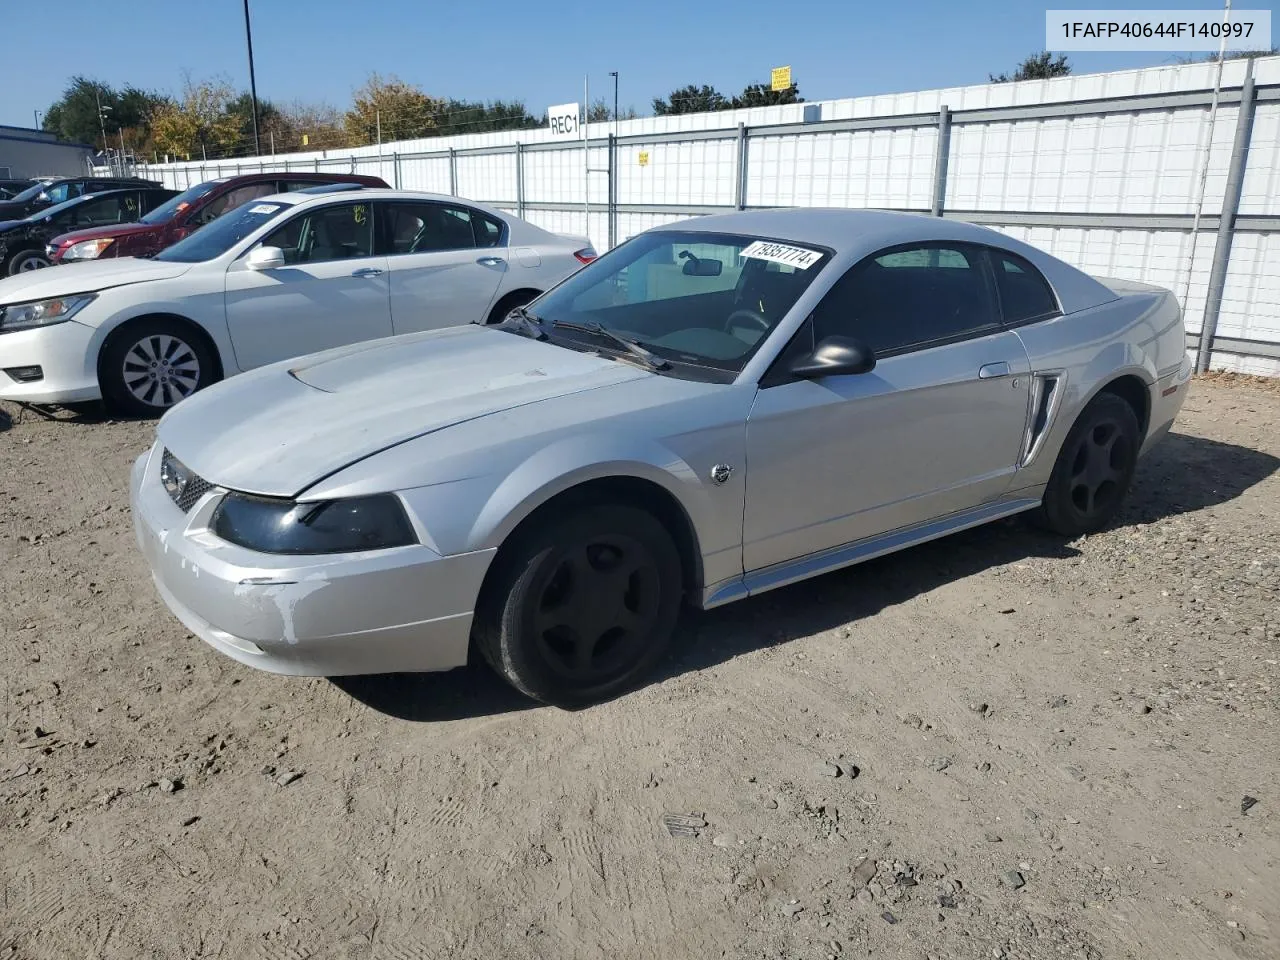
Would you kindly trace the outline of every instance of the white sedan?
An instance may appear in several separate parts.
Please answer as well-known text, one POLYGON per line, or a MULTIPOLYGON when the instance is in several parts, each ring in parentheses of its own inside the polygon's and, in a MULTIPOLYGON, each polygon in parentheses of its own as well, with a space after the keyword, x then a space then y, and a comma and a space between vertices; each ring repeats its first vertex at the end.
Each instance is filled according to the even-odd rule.
POLYGON ((37 403, 67 403, 102 398, 127 413, 153 416, 216 380, 266 364, 351 343, 465 323, 497 322, 596 257, 588 239, 553 234, 514 217, 454 197, 344 185, 276 195, 251 202, 151 258, 91 261, 0 280, 0 399, 37 403))

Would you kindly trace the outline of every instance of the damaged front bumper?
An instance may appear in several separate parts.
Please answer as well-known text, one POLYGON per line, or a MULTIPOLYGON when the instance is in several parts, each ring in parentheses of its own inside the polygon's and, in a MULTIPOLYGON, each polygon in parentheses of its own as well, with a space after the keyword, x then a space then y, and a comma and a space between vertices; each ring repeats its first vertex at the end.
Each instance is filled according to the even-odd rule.
POLYGON ((473 607, 494 550, 444 557, 421 545, 351 554, 283 557, 259 553, 225 542, 207 527, 223 492, 214 487, 185 513, 169 498, 160 481, 158 447, 136 460, 131 476, 131 501, 136 535, 163 601, 190 631, 223 653, 247 665, 275 673, 314 676, 446 670, 466 664, 473 607))

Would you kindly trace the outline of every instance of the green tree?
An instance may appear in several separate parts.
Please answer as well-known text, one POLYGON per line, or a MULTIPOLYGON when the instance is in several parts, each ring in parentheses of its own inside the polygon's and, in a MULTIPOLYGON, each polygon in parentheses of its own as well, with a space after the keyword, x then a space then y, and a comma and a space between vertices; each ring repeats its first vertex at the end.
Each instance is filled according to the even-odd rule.
POLYGON ((433 135, 439 115, 445 112, 445 101, 430 96, 414 85, 406 83, 393 76, 384 78, 373 72, 364 85, 355 91, 352 106, 344 115, 344 127, 351 146, 377 143, 380 129, 382 141, 410 139, 433 135))
MULTIPOLYGON (((1225 54, 1225 60, 1248 59, 1277 55, 1280 51, 1280 47, 1274 46, 1268 49, 1264 49, 1229 51, 1225 54)), ((1178 58, 1178 62, 1184 64, 1207 62, 1215 62, 1219 60, 1219 53, 1207 53, 1201 56, 1187 56, 1178 58)))
POLYGON ((522 101, 495 101, 488 103, 449 99, 437 117, 433 134, 452 135, 533 128, 539 126, 538 120, 529 114, 522 101))
POLYGON ((735 108, 744 108, 799 103, 804 102, 803 98, 799 96, 798 85, 794 84, 782 91, 774 91, 768 84, 751 84, 744 89, 741 95, 734 97, 730 104, 735 108))
POLYGON ((163 96, 131 86, 118 91, 106 83, 81 76, 73 76, 59 98, 46 110, 42 125, 47 130, 66 140, 103 146, 102 130, 105 125, 107 133, 107 146, 116 145, 118 132, 124 128, 127 140, 148 141, 151 116, 168 101, 163 96), (99 115, 99 103, 102 108, 102 119, 99 115))
POLYGON ((1036 79, 1046 79, 1070 75, 1072 70, 1065 54, 1059 54, 1055 57, 1048 50, 1027 57, 1012 74, 1002 73, 998 75, 989 74, 990 82, 998 83, 1036 79))
POLYGON ((673 91, 667 98, 655 98, 652 103, 655 114, 660 116, 717 111, 731 108, 733 103, 712 87, 707 85, 688 85, 673 91))
POLYGON ((342 113, 330 104, 311 104, 295 101, 280 108, 281 116, 286 134, 283 138, 277 135, 276 152, 295 150, 307 151, 331 149, 344 146, 348 143, 342 113), (302 143, 304 136, 307 142, 302 143))

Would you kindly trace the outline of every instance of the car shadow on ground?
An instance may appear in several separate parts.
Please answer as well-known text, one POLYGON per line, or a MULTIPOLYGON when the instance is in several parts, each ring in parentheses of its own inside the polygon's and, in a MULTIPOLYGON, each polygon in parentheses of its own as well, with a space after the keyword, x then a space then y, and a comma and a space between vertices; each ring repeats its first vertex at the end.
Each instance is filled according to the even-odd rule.
MULTIPOLYGON (((657 683, 686 672, 701 670, 752 651, 867 618, 938 587, 993 568, 1035 557, 1066 560, 1081 552, 1061 538, 1042 532, 1023 518, 1013 518, 967 531, 714 610, 686 612, 673 642, 672 651, 644 683, 657 683)), ((1161 441, 1139 465, 1133 491, 1115 525, 1121 527, 1147 523, 1231 501, 1280 469, 1280 458, 1250 448, 1182 434, 1172 434, 1161 441)), ((334 678, 333 683, 359 701, 394 718, 423 722, 491 715, 539 706, 511 689, 481 662, 448 673, 334 678)))

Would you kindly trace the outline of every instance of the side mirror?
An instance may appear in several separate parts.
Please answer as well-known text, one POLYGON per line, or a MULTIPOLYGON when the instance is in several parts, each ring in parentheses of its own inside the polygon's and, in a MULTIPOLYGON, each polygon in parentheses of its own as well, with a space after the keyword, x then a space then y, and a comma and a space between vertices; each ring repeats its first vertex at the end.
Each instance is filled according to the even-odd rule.
POLYGON ((874 353, 861 340, 840 336, 829 336, 819 342, 811 354, 800 358, 791 365, 790 372, 798 377, 809 379, 827 376, 864 374, 873 370, 876 364, 874 353))
POLYGON ((271 270, 285 266, 286 262, 282 248, 271 246, 258 246, 250 252, 246 260, 247 269, 257 271, 271 270))

